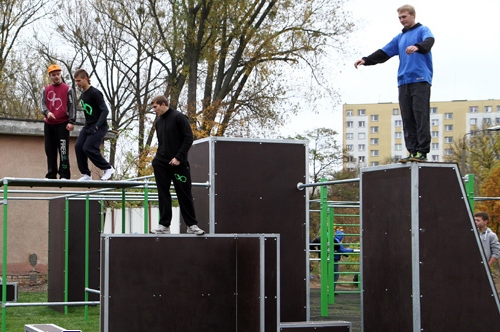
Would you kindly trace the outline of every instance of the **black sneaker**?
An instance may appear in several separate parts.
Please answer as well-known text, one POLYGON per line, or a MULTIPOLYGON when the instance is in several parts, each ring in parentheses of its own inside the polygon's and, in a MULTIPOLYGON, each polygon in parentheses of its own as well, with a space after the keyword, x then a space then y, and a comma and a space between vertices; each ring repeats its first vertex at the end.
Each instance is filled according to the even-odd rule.
POLYGON ((403 163, 406 163, 410 161, 415 155, 410 153, 407 157, 401 159, 397 162, 403 163))
POLYGON ((411 160, 409 161, 418 162, 427 161, 426 154, 424 153, 418 152, 408 160, 411 160))

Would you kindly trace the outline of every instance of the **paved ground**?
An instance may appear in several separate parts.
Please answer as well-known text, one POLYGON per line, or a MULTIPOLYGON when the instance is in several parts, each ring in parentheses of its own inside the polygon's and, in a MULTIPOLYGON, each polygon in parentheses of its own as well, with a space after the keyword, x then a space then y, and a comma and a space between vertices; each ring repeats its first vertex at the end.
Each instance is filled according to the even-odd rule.
POLYGON ((348 321, 352 323, 352 332, 361 332, 361 307, 360 294, 337 294, 335 297, 335 304, 329 304, 328 317, 322 317, 321 314, 320 288, 310 288, 310 311, 311 321, 333 321, 337 320, 348 321))

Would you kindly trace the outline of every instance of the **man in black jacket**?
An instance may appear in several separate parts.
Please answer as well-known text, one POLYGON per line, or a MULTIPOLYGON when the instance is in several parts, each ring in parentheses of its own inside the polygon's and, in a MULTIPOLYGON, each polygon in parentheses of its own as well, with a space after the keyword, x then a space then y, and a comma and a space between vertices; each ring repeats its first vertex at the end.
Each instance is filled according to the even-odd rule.
POLYGON ((191 182, 190 169, 188 159, 188 153, 193 141, 193 136, 190 124, 186 116, 180 112, 169 107, 166 97, 162 96, 156 96, 151 103, 152 107, 158 117, 155 124, 158 141, 158 149, 155 157, 152 161, 158 192, 160 216, 159 225, 157 229, 150 231, 154 234, 170 234, 170 227, 172 216, 172 205, 170 191, 170 185, 173 180, 174 186, 183 219, 187 226, 187 234, 203 235, 205 232, 198 227, 195 212, 191 190, 191 182))

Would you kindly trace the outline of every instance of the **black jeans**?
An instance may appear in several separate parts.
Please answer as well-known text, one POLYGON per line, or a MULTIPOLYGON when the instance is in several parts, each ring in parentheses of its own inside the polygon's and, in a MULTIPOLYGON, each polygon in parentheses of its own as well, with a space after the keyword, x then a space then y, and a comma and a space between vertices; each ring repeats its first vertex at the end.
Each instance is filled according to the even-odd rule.
POLYGON ((412 154, 419 152, 427 154, 430 150, 431 137, 430 130, 430 93, 431 85, 425 82, 401 85, 399 88, 399 103, 401 111, 403 126, 406 149, 412 154))
POLYGON ((196 219, 194 205, 191 190, 191 185, 190 168, 188 162, 184 162, 177 166, 170 166, 168 162, 154 157, 152 164, 158 191, 159 207, 160 217, 159 224, 168 227, 170 226, 172 217, 172 200, 170 192, 170 187, 172 180, 176 192, 181 214, 187 226, 199 224, 196 219))
POLYGON ((89 158, 94 165, 102 170, 110 169, 111 165, 105 159, 102 155, 100 148, 108 129, 107 125, 100 126, 97 131, 83 127, 75 144, 75 150, 79 171, 80 169, 81 174, 91 175, 88 163, 89 158))
POLYGON ((67 122, 59 124, 50 124, 44 123, 45 151, 47 158, 47 163, 48 171, 45 177, 49 179, 56 179, 59 173, 60 178, 71 179, 68 150, 69 148, 69 132, 66 128, 67 122), (59 154, 59 169, 57 160, 59 154))

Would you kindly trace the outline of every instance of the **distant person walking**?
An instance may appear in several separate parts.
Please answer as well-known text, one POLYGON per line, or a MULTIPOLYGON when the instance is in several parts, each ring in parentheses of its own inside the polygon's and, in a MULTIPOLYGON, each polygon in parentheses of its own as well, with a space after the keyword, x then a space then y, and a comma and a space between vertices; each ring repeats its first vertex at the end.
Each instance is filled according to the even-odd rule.
POLYGON ((91 172, 88 163, 89 158, 95 166, 104 171, 101 180, 109 180, 115 171, 115 170, 102 155, 100 148, 105 136, 108 131, 107 116, 109 112, 103 97, 102 92, 90 85, 90 79, 88 73, 83 69, 78 69, 74 75, 75 82, 79 88, 83 91, 80 98, 85 117, 85 124, 80 133, 75 145, 75 150, 77 159, 78 167, 82 175, 79 181, 85 181, 92 180, 91 172))
POLYGON ((488 264, 491 267, 500 257, 500 244, 497 235, 487 226, 489 219, 489 214, 486 212, 479 211, 474 214, 474 220, 479 233, 480 238, 488 264))
POLYGON ((154 234, 170 234, 170 228, 172 216, 172 201, 170 191, 171 183, 173 183, 179 204, 181 214, 187 226, 187 234, 203 235, 205 232, 198 227, 195 212, 191 188, 191 183, 190 166, 188 160, 188 152, 193 142, 193 136, 191 127, 186 116, 177 110, 170 108, 166 97, 162 96, 158 96, 152 99, 151 105, 157 116, 155 123, 155 127, 158 140, 158 148, 155 157, 152 162, 158 193, 160 218, 158 228, 150 231, 154 234))
POLYGON ((52 64, 47 70, 51 83, 43 89, 41 100, 41 111, 45 117, 44 124, 45 154, 46 152, 48 170, 45 178, 50 179, 56 179, 58 174, 61 179, 71 179, 69 156, 69 132, 73 130, 76 117, 76 103, 74 90, 62 81, 62 71, 60 65, 52 64), (59 168, 57 159, 59 154, 59 168))
POLYGON ((398 55, 400 60, 398 75, 399 102, 403 124, 403 128, 406 148, 410 152, 408 156, 399 160, 402 164, 411 161, 425 161, 430 150, 431 137, 430 132, 430 95, 433 73, 433 67, 431 49, 435 40, 429 28, 415 21, 416 13, 414 7, 409 5, 405 5, 397 9, 400 22, 404 27, 401 33, 392 39, 387 45, 368 56, 354 62, 355 69, 362 65, 373 65, 385 62, 392 57, 398 55))

